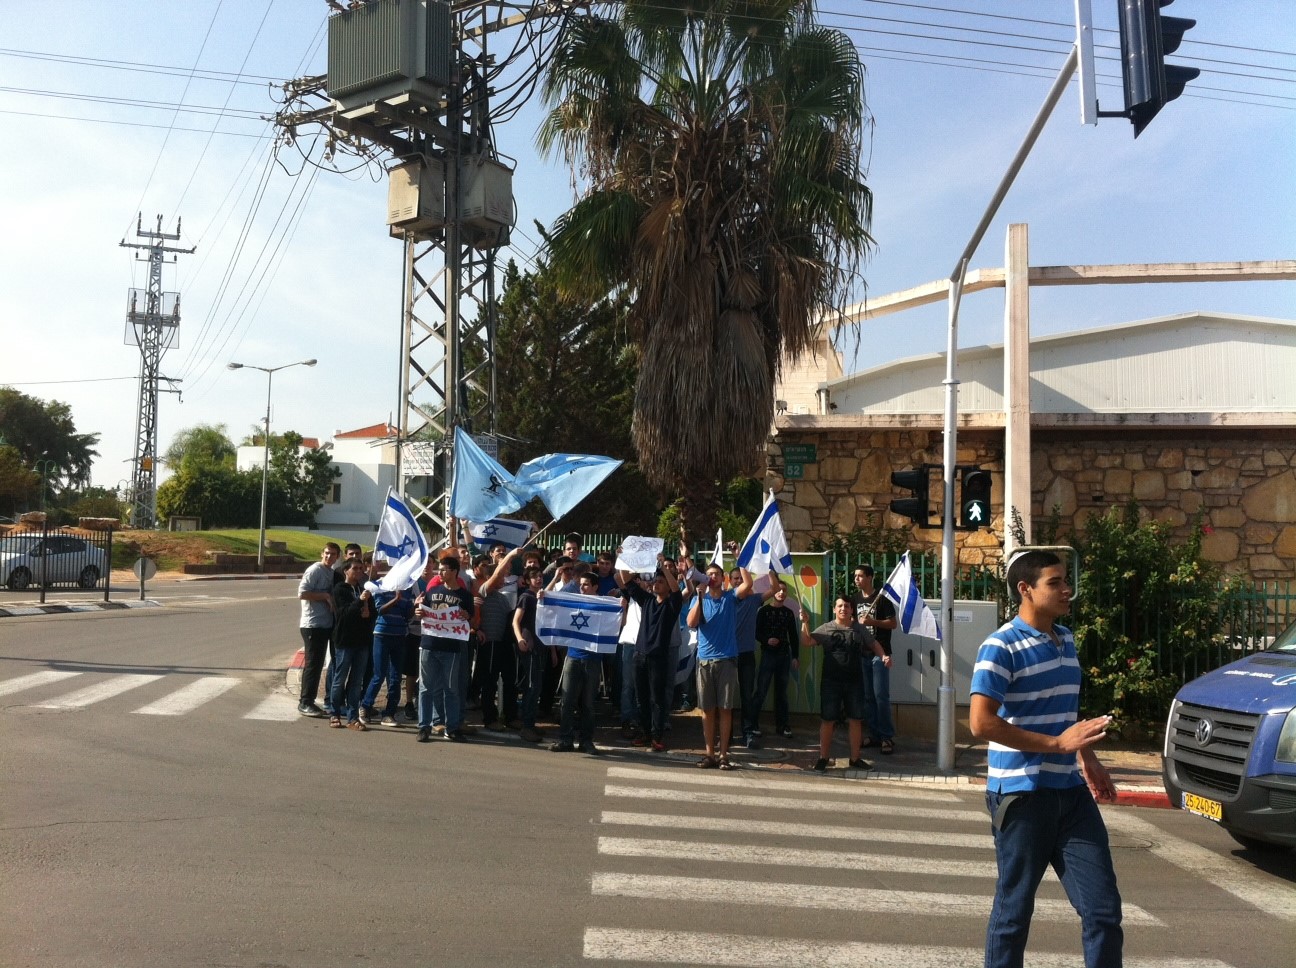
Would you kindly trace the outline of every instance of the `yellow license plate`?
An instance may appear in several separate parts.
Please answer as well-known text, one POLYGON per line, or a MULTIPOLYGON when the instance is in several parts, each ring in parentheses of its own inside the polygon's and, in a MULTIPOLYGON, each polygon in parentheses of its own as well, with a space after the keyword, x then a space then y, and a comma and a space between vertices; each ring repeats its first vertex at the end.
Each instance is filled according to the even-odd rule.
POLYGON ((1183 808, 1190 813, 1218 822, 1222 821, 1222 803, 1189 793, 1183 793, 1183 808))

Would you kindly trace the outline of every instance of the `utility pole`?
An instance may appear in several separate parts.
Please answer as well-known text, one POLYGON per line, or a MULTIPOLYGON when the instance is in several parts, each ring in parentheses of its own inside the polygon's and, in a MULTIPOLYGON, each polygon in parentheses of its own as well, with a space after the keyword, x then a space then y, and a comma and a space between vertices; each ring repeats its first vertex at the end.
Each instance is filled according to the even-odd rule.
POLYGON ((403 273, 396 481, 403 498, 434 532, 445 533, 452 476, 454 427, 485 435, 496 432, 495 315, 495 260, 514 223, 511 170, 498 158, 492 133, 491 90, 500 75, 487 43, 496 32, 536 20, 535 33, 560 29, 562 20, 587 5, 583 0, 428 0, 423 4, 402 4, 397 0, 370 0, 329 17, 329 75, 296 79, 285 86, 285 103, 275 120, 289 139, 302 127, 319 123, 329 133, 330 145, 390 154, 388 232, 402 241, 403 273), (406 15, 414 19, 396 33, 383 25, 406 15), (311 97, 329 99, 328 106, 309 108, 311 97))
POLYGON ((131 521, 135 528, 150 529, 156 527, 156 498, 158 443, 157 413, 160 380, 170 385, 165 392, 179 392, 175 385, 181 381, 159 375, 162 354, 173 344, 180 319, 180 300, 178 292, 162 292, 162 266, 169 252, 174 263, 178 254, 191 254, 195 250, 169 246, 167 242, 180 240, 180 218, 174 234, 162 232, 162 217, 159 213, 155 230, 142 230, 142 216, 137 216, 137 236, 148 241, 140 243, 121 241, 120 246, 147 252, 147 257, 135 256, 148 262, 148 281, 146 290, 129 289, 125 345, 138 345, 141 359, 137 407, 136 438, 132 464, 131 521))

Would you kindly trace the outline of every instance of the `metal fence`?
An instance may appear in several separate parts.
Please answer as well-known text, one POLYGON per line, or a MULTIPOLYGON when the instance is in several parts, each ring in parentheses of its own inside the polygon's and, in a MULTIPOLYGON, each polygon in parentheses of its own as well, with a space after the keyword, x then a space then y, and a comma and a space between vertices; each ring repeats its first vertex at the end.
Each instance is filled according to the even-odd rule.
POLYGON ((46 589, 55 587, 71 587, 94 591, 102 590, 104 600, 108 601, 112 563, 112 530, 101 532, 69 528, 20 526, 0 535, 0 586, 12 592, 26 592, 38 588, 41 602, 45 601, 46 589))

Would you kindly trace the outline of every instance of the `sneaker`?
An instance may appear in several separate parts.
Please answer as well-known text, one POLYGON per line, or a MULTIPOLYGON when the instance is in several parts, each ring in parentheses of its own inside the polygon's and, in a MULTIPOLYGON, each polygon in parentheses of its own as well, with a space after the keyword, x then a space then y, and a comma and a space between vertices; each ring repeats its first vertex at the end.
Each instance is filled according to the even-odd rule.
POLYGON ((591 756, 596 756, 601 755, 601 751, 591 741, 581 742, 579 748, 581 752, 591 756))
POLYGON ((407 702, 404 707, 404 715, 407 720, 412 722, 417 720, 417 711, 413 702, 407 702))
POLYGON ((347 722, 346 728, 355 731, 368 731, 368 726, 358 719, 347 722))
POLYGON ((782 737, 787 739, 791 739, 793 737, 793 733, 790 727, 783 727, 779 732, 782 737))
POLYGON ((533 726, 527 726, 523 725, 520 731, 520 738, 529 743, 539 743, 542 739, 542 734, 533 726))
POLYGON ((368 710, 361 708, 358 713, 358 721, 367 728, 371 724, 371 714, 368 710))
POLYGON ((323 718, 328 714, 313 702, 308 704, 299 704, 298 711, 300 715, 311 718, 323 718))
POLYGON ((758 749, 758 743, 755 735, 749 734, 745 740, 745 748, 750 749, 758 749))
POLYGON ((869 771, 873 769, 873 764, 862 757, 858 757, 849 761, 849 767, 856 770, 869 771))
POLYGON ((621 729, 622 737, 628 739, 633 739, 639 731, 637 724, 630 722, 622 722, 621 729))
POLYGON ((575 747, 572 743, 560 741, 553 744, 549 747, 549 751, 554 752, 567 752, 574 751, 575 747))
POLYGON ((759 738, 763 735, 762 730, 757 727, 750 730, 750 735, 759 738))
POLYGON ((384 715, 381 720, 381 725, 387 727, 401 728, 403 724, 392 715, 384 715))
POLYGON ((450 741, 460 743, 467 741, 467 736, 461 728, 457 730, 449 731, 446 735, 450 741))
POLYGON ((431 742, 431 729, 428 727, 421 727, 418 732, 417 741, 421 743, 431 742))
POLYGON ((652 751, 657 752, 665 752, 667 749, 666 745, 660 740, 654 739, 651 744, 652 751))
POLYGON ((433 725, 431 728, 431 734, 440 737, 444 737, 446 734, 446 729, 444 725, 433 725))
POLYGON ((816 762, 813 768, 817 773, 825 773, 829 764, 829 760, 825 758, 819 758, 816 762))
POLYGON ((649 746, 649 739, 641 735, 635 737, 632 741, 632 746, 641 748, 649 746))

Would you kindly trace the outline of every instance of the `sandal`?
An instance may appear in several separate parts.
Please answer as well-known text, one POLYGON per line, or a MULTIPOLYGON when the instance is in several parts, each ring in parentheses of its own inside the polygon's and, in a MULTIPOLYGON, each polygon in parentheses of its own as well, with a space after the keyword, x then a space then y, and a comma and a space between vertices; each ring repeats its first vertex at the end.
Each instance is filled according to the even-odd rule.
POLYGON ((706 755, 696 764, 698 768, 705 769, 715 769, 719 767, 719 762, 714 756, 706 755))
POLYGON ((874 747, 878 745, 878 743, 873 737, 868 737, 861 742, 861 749, 874 747))
POLYGON ((891 755, 894 751, 894 742, 890 739, 885 739, 881 741, 880 748, 880 752, 885 755, 891 755))
POLYGON ((330 718, 329 724, 331 728, 342 728, 343 726, 341 718, 337 716, 334 716, 330 718))
POLYGON ((735 765, 731 761, 727 755, 721 755, 719 759, 719 770, 730 771, 735 769, 735 765))

